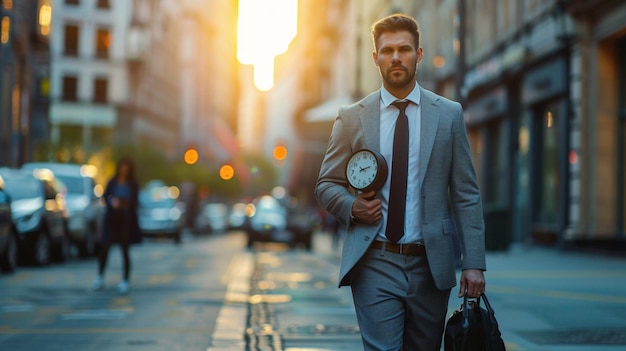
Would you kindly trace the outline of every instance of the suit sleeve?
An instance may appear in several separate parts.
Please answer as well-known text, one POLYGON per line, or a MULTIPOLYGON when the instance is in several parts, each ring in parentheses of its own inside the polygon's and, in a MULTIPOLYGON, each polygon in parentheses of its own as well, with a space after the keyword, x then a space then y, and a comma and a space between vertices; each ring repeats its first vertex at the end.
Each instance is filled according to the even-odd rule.
POLYGON ((338 116, 334 122, 326 153, 320 168, 320 171, 315 190, 316 197, 320 205, 333 215, 340 224, 345 227, 349 227, 352 208, 355 197, 349 190, 349 185, 345 176, 345 168, 348 160, 353 151, 350 142, 354 136, 350 133, 345 120, 342 116, 342 109, 340 109, 338 116))
POLYGON ((457 232, 461 245, 463 256, 463 269, 486 269, 484 241, 484 224, 481 198, 472 158, 461 106, 457 104, 458 114, 454 121, 453 130, 453 155, 450 179, 450 200, 456 223, 457 232))

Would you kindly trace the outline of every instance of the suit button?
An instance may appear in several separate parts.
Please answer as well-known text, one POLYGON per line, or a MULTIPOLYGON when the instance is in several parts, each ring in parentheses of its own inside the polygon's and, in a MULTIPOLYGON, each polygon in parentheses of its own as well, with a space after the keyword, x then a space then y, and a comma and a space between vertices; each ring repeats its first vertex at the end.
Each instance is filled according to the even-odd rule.
POLYGON ((367 241, 371 238, 369 236, 365 236, 364 239, 366 241, 367 241))

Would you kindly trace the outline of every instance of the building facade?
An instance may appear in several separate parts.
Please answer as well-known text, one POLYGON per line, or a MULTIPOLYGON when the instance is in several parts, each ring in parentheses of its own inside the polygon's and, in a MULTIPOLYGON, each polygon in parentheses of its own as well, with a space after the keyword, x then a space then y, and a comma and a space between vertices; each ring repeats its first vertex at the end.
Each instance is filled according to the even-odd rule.
POLYGON ((484 198, 488 248, 505 249, 512 243, 542 243, 566 247, 578 244, 612 243, 624 241, 624 168, 623 85, 623 73, 619 63, 624 46, 623 35, 626 28, 625 5, 618 1, 476 1, 463 2, 464 27, 461 39, 467 48, 462 66, 464 73, 460 93, 467 112, 467 121, 484 198))
POLYGON ((50 121, 51 127, 50 140, 54 149, 63 149, 65 157, 80 162, 86 162, 85 156, 111 143, 114 130, 120 119, 119 107, 127 104, 129 95, 125 37, 128 31, 131 16, 132 2, 116 0, 54 0, 51 45, 50 121))
POLYGON ((51 33, 51 17, 52 5, 50 0, 34 0, 12 1, 4 0, 0 6, 0 151, 0 166, 16 166, 32 159, 33 150, 38 144, 47 139, 48 131, 49 52, 49 40, 51 33))
POLYGON ((181 99, 180 154, 189 148, 197 149, 202 161, 218 164, 228 161, 239 151, 234 132, 237 126, 236 118, 238 109, 237 102, 239 89, 238 66, 236 59, 236 23, 237 7, 235 2, 224 0, 208 2, 201 0, 186 0, 181 3, 183 9, 180 19, 181 33, 185 33, 180 38, 181 75, 180 88, 181 99))
POLYGON ((303 75, 297 93, 307 96, 293 117, 295 121, 305 120, 306 163, 295 168, 303 170, 296 179, 309 188, 316 177, 320 159, 339 105, 355 100, 380 87, 380 79, 371 59, 372 46, 370 32, 372 21, 395 12, 403 12, 414 16, 420 24, 424 57, 418 69, 418 81, 424 87, 462 103, 465 109, 467 127, 483 198, 487 235, 487 249, 506 250, 513 244, 544 244, 562 247, 597 244, 623 247, 626 228, 626 99, 625 67, 626 4, 617 0, 498 0, 388 1, 364 0, 357 3, 328 1, 325 10, 306 12, 316 22, 307 36, 300 31, 297 39, 316 43, 297 55, 303 75), (338 13, 341 20, 326 20, 338 13))

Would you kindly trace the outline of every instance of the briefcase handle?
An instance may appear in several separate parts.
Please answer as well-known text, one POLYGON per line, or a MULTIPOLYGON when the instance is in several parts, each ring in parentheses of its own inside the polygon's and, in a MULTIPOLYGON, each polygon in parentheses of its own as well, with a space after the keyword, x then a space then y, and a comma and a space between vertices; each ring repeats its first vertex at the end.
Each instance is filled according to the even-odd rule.
MULTIPOLYGON (((487 298, 486 293, 482 293, 477 299, 476 297, 476 303, 479 307, 480 305, 481 298, 483 300, 486 307, 487 312, 491 315, 495 315, 495 313, 492 307, 487 298)), ((464 295, 463 306, 463 310, 462 308, 464 323, 466 318, 467 318, 467 322, 469 326, 469 318, 468 313, 469 305, 467 293, 467 290, 465 290, 464 295)))

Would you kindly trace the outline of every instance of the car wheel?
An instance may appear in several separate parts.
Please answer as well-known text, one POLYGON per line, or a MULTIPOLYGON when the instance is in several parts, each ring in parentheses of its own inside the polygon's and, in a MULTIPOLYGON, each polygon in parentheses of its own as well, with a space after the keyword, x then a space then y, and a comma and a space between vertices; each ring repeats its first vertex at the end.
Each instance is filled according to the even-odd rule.
POLYGON ((180 244, 181 242, 181 234, 180 232, 176 232, 176 234, 175 232, 173 236, 174 238, 174 243, 176 244, 180 244))
POLYGON ((16 237, 11 233, 8 238, 7 246, 5 251, 0 258, 0 262, 1 266, 3 272, 10 273, 14 272, 17 262, 18 250, 17 241, 16 237))
POLYGON ((44 232, 42 232, 37 235, 33 247, 33 260, 36 265, 42 266, 46 265, 50 263, 50 241, 48 235, 44 232))

